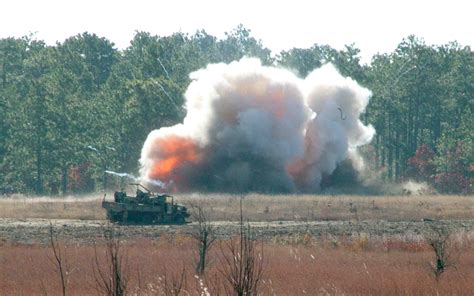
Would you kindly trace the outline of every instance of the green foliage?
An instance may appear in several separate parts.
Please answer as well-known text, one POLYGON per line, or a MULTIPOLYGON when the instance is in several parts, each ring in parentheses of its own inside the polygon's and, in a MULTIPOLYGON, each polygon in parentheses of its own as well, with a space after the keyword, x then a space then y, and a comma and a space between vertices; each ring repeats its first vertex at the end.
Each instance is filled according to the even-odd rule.
POLYGON ((326 63, 334 63, 344 76, 350 76, 373 91, 373 97, 363 117, 364 122, 374 125, 377 131, 373 146, 373 164, 384 169, 386 178, 397 181, 413 176, 414 171, 418 170, 441 191, 460 192, 472 192, 473 166, 473 123, 474 66, 472 50, 454 42, 439 46, 427 46, 422 39, 411 36, 403 40, 393 53, 375 55, 370 65, 361 65, 358 49, 352 44, 339 51, 327 45, 314 45, 308 49, 294 48, 275 56, 258 40, 251 36, 251 31, 240 25, 220 39, 200 30, 193 35, 178 33, 163 37, 143 32, 136 33, 128 48, 118 51, 108 39, 89 33, 79 34, 53 46, 48 46, 33 36, 0 39, 0 193, 14 191, 39 194, 63 194, 100 189, 111 185, 104 169, 137 173, 139 156, 142 145, 150 130, 179 123, 185 115, 183 94, 190 82, 189 74, 211 63, 228 62, 247 56, 261 58, 263 65, 277 64, 292 69, 303 78, 314 69, 326 63), (424 144, 427 151, 433 151, 429 161, 417 156, 417 149, 424 144))
MULTIPOLYGON (((423 41, 413 36, 409 37, 402 41, 394 53, 374 56, 368 75, 368 86, 374 94, 367 111, 367 121, 372 123, 378 132, 375 141, 376 152, 381 166, 386 167, 387 171, 387 178, 394 180, 402 180, 407 177, 409 172, 408 161, 422 144, 427 144, 434 152, 437 160, 434 164, 438 173, 440 173, 441 161, 447 150, 443 145, 450 145, 466 147, 473 144, 460 144, 467 141, 472 143, 473 130, 472 113, 472 105, 467 98, 472 98, 473 91, 472 78, 473 72, 472 51, 467 47, 462 48, 456 42, 441 46, 426 46, 423 41), (471 79, 469 84, 465 79, 471 79)), ((473 159, 464 161, 466 168, 473 159)), ((468 155, 468 148, 463 154, 468 155)), ((455 157, 465 157, 459 154, 455 157)))

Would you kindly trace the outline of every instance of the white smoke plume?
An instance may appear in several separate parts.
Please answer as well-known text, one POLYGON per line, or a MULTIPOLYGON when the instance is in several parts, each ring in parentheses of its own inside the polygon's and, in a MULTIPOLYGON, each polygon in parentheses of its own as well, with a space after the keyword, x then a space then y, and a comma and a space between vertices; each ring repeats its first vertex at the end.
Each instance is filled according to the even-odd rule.
POLYGON ((108 170, 103 171, 108 174, 122 178, 125 178, 138 183, 142 182, 145 183, 152 185, 152 186, 164 189, 168 188, 170 184, 167 184, 159 180, 155 180, 144 177, 137 177, 131 174, 127 173, 121 173, 108 170))
POLYGON ((304 79, 300 79, 290 71, 274 67, 262 66, 258 59, 245 58, 229 64, 212 64, 203 69, 190 74, 192 81, 185 94, 187 114, 183 123, 153 131, 148 135, 142 150, 140 162, 142 179, 157 180, 166 184, 172 184, 176 191, 190 191, 245 192, 251 191, 268 192, 313 192, 319 189, 322 176, 331 174, 338 164, 349 157, 357 147, 369 143, 375 133, 373 126, 365 126, 358 118, 367 105, 371 92, 350 79, 342 77, 332 65, 327 65, 315 70, 304 79))

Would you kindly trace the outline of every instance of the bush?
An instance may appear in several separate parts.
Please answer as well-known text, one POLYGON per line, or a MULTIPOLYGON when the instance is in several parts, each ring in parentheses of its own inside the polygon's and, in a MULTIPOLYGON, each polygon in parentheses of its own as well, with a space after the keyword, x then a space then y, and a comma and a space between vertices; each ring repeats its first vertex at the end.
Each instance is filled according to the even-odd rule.
POLYGON ((420 181, 432 182, 434 176, 436 172, 436 167, 434 163, 435 154, 431 148, 427 144, 423 144, 417 148, 415 155, 408 160, 409 167, 408 168, 408 176, 415 179, 415 180, 420 181))

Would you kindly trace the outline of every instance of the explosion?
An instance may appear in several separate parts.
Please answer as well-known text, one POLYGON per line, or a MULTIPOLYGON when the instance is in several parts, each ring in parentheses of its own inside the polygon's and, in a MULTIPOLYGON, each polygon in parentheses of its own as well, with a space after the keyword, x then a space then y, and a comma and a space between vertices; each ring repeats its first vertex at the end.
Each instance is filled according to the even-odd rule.
POLYGON ((210 64, 206 68, 189 74, 192 81, 185 94, 187 114, 183 123, 153 131, 148 135, 142 150, 140 162, 142 179, 150 181, 148 185, 159 183, 179 191, 256 192, 313 192, 318 190, 323 175, 330 175, 341 162, 355 155, 357 147, 369 143, 375 133, 373 126, 366 126, 358 119, 368 103, 371 92, 351 79, 342 77, 333 66, 329 64, 315 70, 304 79, 300 79, 290 71, 274 67, 262 66, 258 59, 245 58, 229 64, 210 64))
POLYGON ((172 135, 165 138, 156 138, 153 144, 154 147, 158 147, 159 151, 158 153, 159 157, 154 163, 148 175, 148 178, 154 180, 162 180, 166 182, 174 181, 179 183, 179 175, 174 175, 174 172, 182 168, 182 166, 188 163, 196 163, 199 159, 197 148, 193 140, 172 135))

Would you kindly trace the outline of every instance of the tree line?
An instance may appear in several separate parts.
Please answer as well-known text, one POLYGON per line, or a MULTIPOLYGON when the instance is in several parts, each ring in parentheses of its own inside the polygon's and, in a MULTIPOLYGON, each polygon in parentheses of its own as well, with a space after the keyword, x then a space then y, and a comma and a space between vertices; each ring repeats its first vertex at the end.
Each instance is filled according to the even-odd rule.
POLYGON ((474 70, 473 53, 470 47, 453 42, 442 45, 428 45, 421 39, 411 35, 403 39, 394 52, 375 55, 369 64, 361 63, 359 49, 352 44, 339 51, 327 45, 314 44, 311 48, 294 48, 275 55, 258 40, 251 36, 251 31, 241 25, 220 39, 201 30, 193 34, 177 33, 163 37, 144 32, 137 32, 126 49, 118 50, 110 40, 87 32, 69 38, 63 42, 50 47, 33 36, 0 39, 0 191, 42 194, 64 194, 86 192, 109 187, 111 180, 104 171, 137 172, 140 149, 150 130, 179 123, 184 117, 183 94, 190 82, 189 73, 203 67, 209 63, 230 62, 246 56, 259 57, 264 65, 277 65, 293 69, 303 78, 315 68, 329 62, 333 63, 344 76, 349 76, 374 92, 363 118, 363 122, 372 124, 378 132, 372 144, 364 148, 364 155, 385 180, 397 182, 413 178, 430 183, 440 191, 455 193, 472 193, 474 164, 473 145, 474 70))

